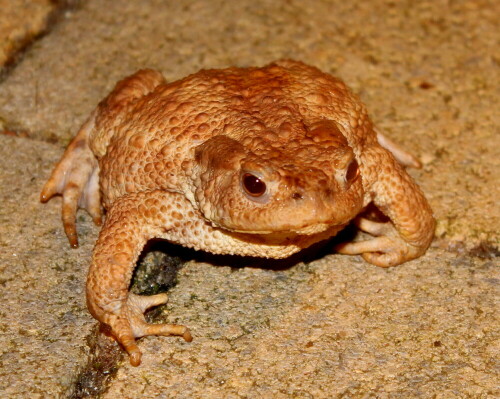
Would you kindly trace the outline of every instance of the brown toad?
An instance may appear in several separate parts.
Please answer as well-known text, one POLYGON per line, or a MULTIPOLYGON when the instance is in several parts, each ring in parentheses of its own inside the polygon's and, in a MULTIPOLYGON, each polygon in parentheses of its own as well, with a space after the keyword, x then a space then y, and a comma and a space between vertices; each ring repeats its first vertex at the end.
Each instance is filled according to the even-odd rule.
POLYGON ((180 335, 190 342, 191 336, 187 327, 167 324, 151 325, 146 323, 143 314, 146 309, 166 302, 167 295, 139 296, 128 292, 132 273, 141 250, 150 238, 161 238, 182 245, 219 254, 234 254, 273 258, 287 257, 316 242, 334 236, 371 202, 391 220, 384 223, 357 217, 357 227, 375 237, 368 240, 342 244, 336 249, 343 254, 361 254, 366 261, 382 267, 393 266, 422 255, 432 240, 435 223, 429 206, 421 191, 394 157, 406 164, 416 164, 414 159, 375 131, 363 105, 341 81, 303 63, 286 60, 261 68, 235 68, 202 71, 168 85, 160 73, 152 70, 142 70, 118 83, 109 96, 99 104, 67 149, 40 195, 43 203, 57 193, 63 196, 62 216, 65 231, 72 246, 77 246, 75 216, 78 208, 85 208, 99 224, 101 219, 101 201, 108 214, 94 250, 87 283, 87 304, 92 315, 110 328, 113 335, 129 354, 131 364, 138 365, 142 356, 135 338, 148 335, 180 335))

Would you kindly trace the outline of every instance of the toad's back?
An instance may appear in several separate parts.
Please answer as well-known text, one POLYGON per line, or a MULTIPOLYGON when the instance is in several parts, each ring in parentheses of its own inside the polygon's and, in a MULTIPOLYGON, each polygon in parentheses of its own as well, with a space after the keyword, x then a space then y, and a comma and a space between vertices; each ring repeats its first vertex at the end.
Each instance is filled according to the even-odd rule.
POLYGON ((95 127, 90 136, 90 146, 99 160, 102 191, 107 208, 116 198, 127 193, 158 188, 170 190, 179 190, 186 186, 185 176, 193 165, 195 147, 213 136, 221 134, 235 139, 250 147, 259 145, 258 141, 267 133, 274 145, 298 147, 307 143, 305 127, 325 118, 336 120, 345 126, 346 137, 354 148, 360 148, 367 138, 375 140, 365 109, 340 80, 325 74, 310 66, 292 61, 284 61, 262 68, 231 68, 223 70, 204 70, 168 85, 157 71, 144 70, 119 83, 115 89, 120 95, 111 95, 100 104, 95 127), (356 129, 351 129, 349 125, 354 125, 356 129))

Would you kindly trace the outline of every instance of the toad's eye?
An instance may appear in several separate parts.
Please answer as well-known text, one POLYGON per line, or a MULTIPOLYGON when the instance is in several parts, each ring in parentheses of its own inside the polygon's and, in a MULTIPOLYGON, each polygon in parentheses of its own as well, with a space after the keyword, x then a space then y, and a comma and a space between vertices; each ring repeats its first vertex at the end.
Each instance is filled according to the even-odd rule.
POLYGON ((355 181, 358 177, 360 173, 359 167, 357 162, 354 158, 350 163, 347 169, 345 177, 347 183, 350 184, 355 181))
POLYGON ((242 177, 242 185, 247 194, 253 197, 259 197, 263 195, 266 191, 266 185, 263 180, 256 176, 252 174, 248 173, 244 173, 242 177))

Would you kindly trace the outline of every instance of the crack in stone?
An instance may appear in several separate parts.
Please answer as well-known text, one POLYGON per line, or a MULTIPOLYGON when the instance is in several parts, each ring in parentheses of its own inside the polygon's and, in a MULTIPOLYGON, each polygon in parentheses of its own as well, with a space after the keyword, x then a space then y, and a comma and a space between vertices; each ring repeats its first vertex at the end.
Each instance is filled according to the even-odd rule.
POLYGON ((89 356, 86 364, 77 375, 74 383, 70 391, 67 396, 68 399, 76 399, 98 397, 106 392, 111 382, 114 378, 119 368, 119 363, 123 358, 124 354, 122 349, 110 338, 99 332, 100 328, 97 325, 93 332, 87 338, 89 349, 89 356))
MULTIPOLYGON (((114 340, 107 336, 104 328, 97 326, 87 338, 89 350, 89 355, 86 363, 76 376, 75 381, 67 395, 67 399, 78 399, 99 397, 105 393, 114 379, 122 361, 127 361, 125 352, 114 340)), ((180 257, 169 256, 163 251, 171 247, 167 244, 159 247, 163 249, 159 251, 153 242, 144 252, 134 273, 131 290, 137 294, 150 295, 167 291, 177 284, 177 272, 184 265, 184 260, 180 257)), ((148 321, 152 322, 161 320, 162 315, 161 306, 148 312, 147 317, 148 321)))

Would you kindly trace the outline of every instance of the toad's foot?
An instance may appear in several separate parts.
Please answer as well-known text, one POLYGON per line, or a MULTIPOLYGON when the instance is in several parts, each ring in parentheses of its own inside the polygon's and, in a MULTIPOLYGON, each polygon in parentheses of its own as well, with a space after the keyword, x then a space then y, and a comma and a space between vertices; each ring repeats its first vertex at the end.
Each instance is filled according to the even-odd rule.
POLYGON ((372 221, 363 217, 359 217, 355 221, 356 226, 361 230, 376 237, 366 241, 342 243, 335 247, 336 251, 342 254, 354 255, 361 254, 366 261, 380 267, 386 267, 395 266, 418 256, 421 252, 421 248, 413 246, 402 239, 394 226, 391 222, 381 223, 372 221))
POLYGON ((110 326, 113 337, 122 345, 129 355, 130 362, 132 366, 140 366, 142 354, 134 339, 149 335, 174 336, 182 336, 186 342, 192 342, 192 337, 188 328, 182 325, 170 324, 151 324, 147 323, 144 316, 144 312, 149 308, 167 303, 167 294, 161 294, 150 296, 141 296, 129 293, 126 303, 121 306, 119 316, 111 315, 103 318, 103 321, 110 326))
POLYGON ((101 224, 102 212, 100 202, 99 179, 99 169, 97 161, 88 145, 88 135, 94 124, 94 118, 91 116, 68 147, 63 157, 54 169, 50 178, 43 188, 40 197, 41 202, 46 202, 55 195, 61 194, 63 198, 62 215, 64 230, 72 247, 78 247, 78 240, 76 228, 76 213, 79 207, 87 210, 97 225, 101 224))

